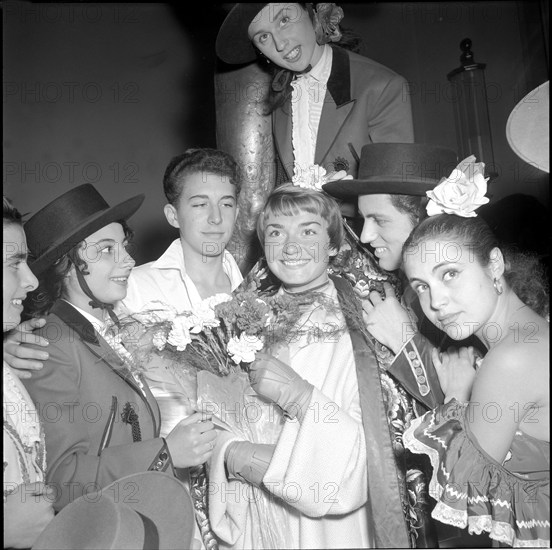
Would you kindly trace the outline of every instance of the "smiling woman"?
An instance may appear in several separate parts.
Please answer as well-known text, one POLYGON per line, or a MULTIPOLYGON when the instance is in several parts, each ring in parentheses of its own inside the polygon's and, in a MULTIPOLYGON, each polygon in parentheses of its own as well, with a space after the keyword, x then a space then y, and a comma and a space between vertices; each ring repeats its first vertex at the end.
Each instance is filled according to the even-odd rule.
POLYGON ((37 287, 38 281, 29 268, 27 261, 27 244, 21 220, 21 216, 4 196, 3 235, 3 332, 10 330, 19 324, 23 308, 22 304, 28 293, 37 287))
POLYGON ((126 296, 128 277, 135 263, 127 249, 130 232, 125 222, 142 204, 144 196, 139 195, 111 207, 91 184, 85 184, 74 188, 52 201, 28 220, 25 227, 34 259, 31 266, 39 278, 40 285, 28 301, 30 313, 47 313, 46 324, 39 332, 49 340, 50 356, 43 368, 25 381, 28 392, 37 404, 53 404, 55 410, 42 406, 37 407, 45 431, 48 461, 47 481, 55 488, 54 507, 59 510, 91 488, 99 489, 123 476, 150 469, 172 471, 173 466, 186 466, 176 441, 183 440, 182 427, 164 439, 159 436, 160 416, 158 406, 146 383, 140 378, 132 375, 117 352, 117 342, 105 335, 108 318, 118 322, 112 308, 126 296))

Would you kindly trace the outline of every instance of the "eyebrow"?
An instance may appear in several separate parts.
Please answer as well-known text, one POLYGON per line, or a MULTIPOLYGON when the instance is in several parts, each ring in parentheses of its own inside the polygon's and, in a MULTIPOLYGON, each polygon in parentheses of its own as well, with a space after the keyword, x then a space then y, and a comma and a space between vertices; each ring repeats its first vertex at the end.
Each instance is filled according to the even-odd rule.
MULTIPOLYGON (((316 221, 311 221, 307 222, 299 223, 299 227, 303 227, 311 225, 317 225, 321 227, 320 223, 316 221)), ((270 223, 266 225, 267 229, 269 227, 282 228, 285 226, 282 224, 270 223)))
MULTIPOLYGON (((105 238, 98 241, 88 243, 89 245, 100 246, 104 244, 116 244, 117 242, 115 239, 105 238)), ((125 237, 125 238, 122 242, 123 245, 127 243, 128 245, 129 239, 125 237)))
MULTIPOLYGON (((456 262, 441 262, 432 268, 432 273, 435 273, 439 268, 453 264, 456 264, 456 262)), ((423 279, 420 279, 416 277, 412 277, 414 278, 408 278, 409 283, 415 281, 423 282, 423 279)))
MULTIPOLYGON (((188 200, 197 199, 205 199, 210 200, 208 199, 212 198, 207 195, 201 195, 197 194, 199 195, 195 195, 188 197, 188 200)), ((229 199, 236 200, 236 199, 237 198, 232 195, 226 195, 222 197, 221 196, 220 200, 225 200, 229 199)))
MULTIPOLYGON (((276 13, 272 19, 272 21, 269 20, 269 22, 273 22, 277 20, 280 16, 283 11, 288 8, 288 6, 284 6, 276 13)), ((268 31, 261 29, 260 28, 251 38, 251 39, 255 38, 258 34, 261 34, 270 31, 268 31)))
POLYGON ((8 262, 9 261, 16 260, 25 260, 28 258, 28 254, 26 253, 19 252, 7 257, 8 262))

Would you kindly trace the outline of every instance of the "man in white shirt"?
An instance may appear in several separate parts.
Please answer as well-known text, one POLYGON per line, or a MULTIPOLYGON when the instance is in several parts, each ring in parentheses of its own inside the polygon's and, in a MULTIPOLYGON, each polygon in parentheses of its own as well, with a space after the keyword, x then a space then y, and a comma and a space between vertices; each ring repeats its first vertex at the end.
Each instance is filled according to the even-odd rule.
MULTIPOLYGON (((169 224, 179 229, 180 235, 158 260, 134 268, 129 278, 127 296, 121 305, 131 313, 155 308, 172 307, 179 312, 192 309, 203 300, 219 293, 231 293, 241 282, 243 278, 235 260, 225 248, 232 235, 238 213, 237 200, 239 189, 238 166, 231 156, 220 150, 205 148, 188 150, 172 159, 166 169, 163 182, 164 191, 168 201, 163 210, 169 224)), ((167 370, 156 369, 148 371, 145 375, 161 410, 161 435, 168 433, 183 418, 192 413, 190 397, 185 394, 181 386, 167 370)))
POLYGON ((152 301, 162 302, 173 307, 178 311, 188 310, 204 299, 218 293, 229 293, 241 283, 242 276, 235 260, 225 248, 232 235, 238 212, 237 197, 239 190, 238 167, 230 155, 218 150, 205 148, 201 149, 190 149, 172 159, 165 172, 163 184, 168 203, 163 209, 169 225, 179 229, 180 235, 157 260, 135 268, 130 275, 127 296, 122 304, 131 312, 141 311, 152 301))

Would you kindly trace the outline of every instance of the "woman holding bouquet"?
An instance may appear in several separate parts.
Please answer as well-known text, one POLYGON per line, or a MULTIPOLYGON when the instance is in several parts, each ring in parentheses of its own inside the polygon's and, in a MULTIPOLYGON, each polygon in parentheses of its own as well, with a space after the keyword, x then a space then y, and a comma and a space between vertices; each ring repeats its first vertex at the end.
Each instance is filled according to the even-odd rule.
POLYGON ((271 494, 271 505, 284 512, 285 519, 279 527, 285 536, 281 548, 407 547, 408 543, 391 440, 376 361, 363 330, 362 311, 351 286, 340 278, 329 279, 327 268, 344 238, 340 211, 336 201, 324 193, 288 184, 278 187, 271 195, 259 219, 258 230, 270 269, 282 282, 280 293, 291 294, 305 305, 299 337, 278 349, 266 349, 273 354, 259 353, 250 370, 251 384, 259 396, 284 415, 281 431, 273 443, 257 444, 226 435, 220 439, 211 462, 210 480, 218 488, 228 487, 225 499, 215 490, 210 496, 211 524, 224 544, 238 548, 258 547, 252 536, 251 520, 244 512, 245 502, 239 498, 244 482, 271 494))
POLYGON ((446 402, 414 421, 404 435, 405 444, 412 452, 428 454, 433 464, 432 495, 438 501, 432 515, 440 521, 479 533, 486 531, 493 540, 509 546, 550 546, 549 358, 549 302, 546 283, 537 259, 501 249, 490 229, 476 214, 475 210, 482 202, 474 200, 454 201, 454 189, 447 189, 455 182, 446 182, 429 194, 428 217, 415 229, 405 244, 403 254, 404 268, 411 286, 418 294, 423 311, 432 322, 456 341, 476 334, 489 349, 476 371, 472 368, 473 356, 466 347, 455 353, 434 353, 434 359, 446 402))
POLYGON ((49 358, 42 369, 24 382, 36 405, 46 434, 48 463, 47 480, 56 489, 55 508, 59 510, 71 501, 88 492, 100 489, 120 477, 145 470, 172 471, 174 467, 184 467, 203 463, 210 455, 216 436, 212 422, 200 422, 203 418, 199 413, 177 425, 165 439, 159 436, 160 422, 159 408, 147 384, 117 339, 107 335, 108 321, 118 323, 112 308, 126 296, 128 277, 135 263, 127 250, 131 233, 125 221, 141 206, 143 195, 133 197, 115 206, 109 206, 92 185, 86 184, 72 189, 54 200, 29 219, 25 226, 30 249, 35 255, 32 267, 39 279, 39 287, 28 304, 31 314, 47 314, 45 326, 38 332, 49 340, 49 358))

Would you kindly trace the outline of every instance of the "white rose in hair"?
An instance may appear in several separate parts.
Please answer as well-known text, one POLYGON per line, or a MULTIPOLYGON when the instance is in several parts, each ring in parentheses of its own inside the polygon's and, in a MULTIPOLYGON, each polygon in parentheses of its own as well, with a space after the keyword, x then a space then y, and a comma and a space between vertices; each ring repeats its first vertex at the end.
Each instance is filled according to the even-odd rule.
POLYGON ((464 160, 453 170, 451 174, 432 190, 425 192, 430 199, 426 208, 428 216, 444 213, 457 215, 463 217, 476 217, 475 210, 490 201, 486 196, 488 178, 484 178, 484 162, 476 163, 473 155, 464 160))

